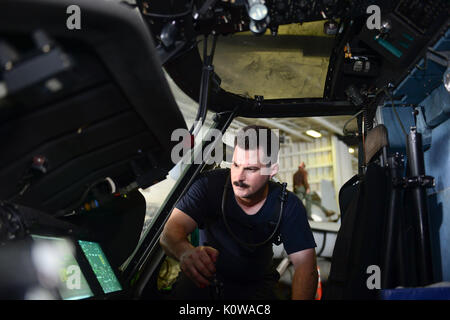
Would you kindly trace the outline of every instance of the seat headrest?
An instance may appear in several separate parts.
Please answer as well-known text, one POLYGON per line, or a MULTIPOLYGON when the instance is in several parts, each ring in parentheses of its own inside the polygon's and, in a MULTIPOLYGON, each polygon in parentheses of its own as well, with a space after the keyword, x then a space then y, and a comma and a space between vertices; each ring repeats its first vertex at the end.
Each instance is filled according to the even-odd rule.
POLYGON ((387 128, 382 124, 377 126, 368 132, 365 141, 364 149, 365 155, 365 165, 367 165, 376 153, 377 154, 382 148, 390 146, 389 145, 387 128))

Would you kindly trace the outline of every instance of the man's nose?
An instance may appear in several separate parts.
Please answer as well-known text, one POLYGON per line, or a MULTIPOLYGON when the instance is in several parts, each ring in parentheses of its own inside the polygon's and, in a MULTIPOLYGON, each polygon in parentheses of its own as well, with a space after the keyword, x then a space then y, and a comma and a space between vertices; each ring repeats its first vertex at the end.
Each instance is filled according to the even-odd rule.
POLYGON ((245 170, 243 169, 239 169, 238 174, 238 180, 240 181, 244 181, 245 179, 245 170))

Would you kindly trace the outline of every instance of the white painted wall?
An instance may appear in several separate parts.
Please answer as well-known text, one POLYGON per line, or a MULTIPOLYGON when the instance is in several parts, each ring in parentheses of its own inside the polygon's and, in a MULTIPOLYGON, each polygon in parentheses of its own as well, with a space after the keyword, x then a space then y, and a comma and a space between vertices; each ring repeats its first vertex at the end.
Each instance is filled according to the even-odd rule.
POLYGON ((352 160, 353 156, 348 152, 348 147, 334 136, 326 136, 316 139, 312 142, 294 142, 281 145, 280 150, 280 171, 277 177, 280 180, 288 183, 288 189, 293 191, 293 176, 301 162, 304 161, 308 172, 308 180, 311 190, 317 192, 323 199, 321 184, 322 180, 326 180, 331 182, 334 188, 335 194, 333 198, 337 205, 330 209, 338 208, 338 193, 343 184, 348 180, 356 173, 352 165, 352 160))
POLYGON ((278 177, 281 181, 288 183, 288 189, 292 191, 293 189, 293 184, 292 179, 294 174, 298 169, 298 167, 302 161, 305 162, 308 173, 308 181, 311 187, 311 191, 315 191, 320 194, 320 184, 322 179, 329 180, 334 180, 333 167, 332 148, 330 138, 329 136, 316 139, 312 142, 294 142, 281 145, 280 150, 280 169, 278 177))

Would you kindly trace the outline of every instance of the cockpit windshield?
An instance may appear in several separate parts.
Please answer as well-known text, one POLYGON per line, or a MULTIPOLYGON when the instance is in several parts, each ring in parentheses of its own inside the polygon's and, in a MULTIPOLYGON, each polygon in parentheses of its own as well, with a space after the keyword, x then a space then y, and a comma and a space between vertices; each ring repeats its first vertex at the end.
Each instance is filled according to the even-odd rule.
MULTIPOLYGON (((298 24, 292 24, 280 26, 276 37, 268 29, 263 36, 255 36, 250 32, 239 32, 232 35, 222 36, 217 39, 214 61, 215 72, 221 80, 221 87, 228 92, 252 98, 256 95, 262 95, 265 99, 298 98, 322 98, 331 54, 335 37, 324 33, 325 20, 298 24)), ((203 37, 199 37, 199 52, 202 57, 203 50, 203 37)))

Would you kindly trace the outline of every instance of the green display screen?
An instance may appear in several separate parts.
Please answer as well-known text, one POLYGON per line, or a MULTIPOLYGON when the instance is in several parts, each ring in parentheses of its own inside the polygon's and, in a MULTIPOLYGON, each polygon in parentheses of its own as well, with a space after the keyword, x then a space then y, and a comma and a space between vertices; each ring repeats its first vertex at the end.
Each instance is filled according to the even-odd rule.
POLYGON ((122 288, 111 267, 108 261, 99 244, 94 242, 83 241, 79 240, 78 242, 87 259, 105 294, 117 291, 122 290, 122 288))
POLYGON ((93 294, 81 269, 74 255, 75 249, 71 241, 61 238, 32 235, 32 238, 35 244, 33 249, 36 253, 34 263, 43 266, 59 279, 59 283, 57 289, 62 299, 67 300, 77 300, 92 297, 93 294))

